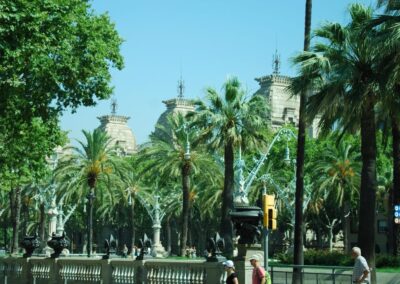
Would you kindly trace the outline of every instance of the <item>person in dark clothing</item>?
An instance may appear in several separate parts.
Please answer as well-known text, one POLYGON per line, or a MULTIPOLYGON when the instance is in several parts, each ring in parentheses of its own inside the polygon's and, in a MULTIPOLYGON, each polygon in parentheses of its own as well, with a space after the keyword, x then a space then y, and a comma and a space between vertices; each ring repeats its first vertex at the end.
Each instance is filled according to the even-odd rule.
POLYGON ((224 268, 227 274, 226 283, 227 284, 239 284, 237 274, 235 271, 235 269, 233 261, 229 260, 223 262, 224 268))

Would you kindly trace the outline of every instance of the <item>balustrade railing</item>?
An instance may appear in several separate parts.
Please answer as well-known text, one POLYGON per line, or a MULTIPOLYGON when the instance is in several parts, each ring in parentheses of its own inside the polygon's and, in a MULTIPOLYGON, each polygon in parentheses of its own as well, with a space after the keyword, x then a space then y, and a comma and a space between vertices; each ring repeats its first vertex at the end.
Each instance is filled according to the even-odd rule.
POLYGON ((204 260, 182 260, 156 259, 137 261, 126 259, 110 259, 106 260, 91 258, 74 258, 70 257, 54 259, 34 257, 25 259, 9 257, 7 258, 0 258, 0 284, 20 283, 33 284, 39 284, 43 283, 52 284, 60 284, 97 283, 112 284, 116 283, 127 284, 157 284, 161 283, 170 284, 205 284, 209 283, 216 284, 225 283, 225 278, 223 269, 221 263, 208 263, 204 260))

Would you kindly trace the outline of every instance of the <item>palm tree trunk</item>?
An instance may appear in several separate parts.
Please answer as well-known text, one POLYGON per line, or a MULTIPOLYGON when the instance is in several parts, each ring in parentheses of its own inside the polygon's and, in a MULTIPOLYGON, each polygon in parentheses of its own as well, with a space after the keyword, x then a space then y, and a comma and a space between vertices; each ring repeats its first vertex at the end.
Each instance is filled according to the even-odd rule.
MULTIPOLYGON (((296 181, 295 208, 294 242, 294 253, 293 260, 295 265, 304 265, 304 254, 303 250, 304 242, 303 238, 304 232, 303 210, 304 194, 304 163, 306 140, 306 117, 307 93, 301 91, 300 98, 299 123, 299 129, 297 141, 296 181)), ((311 26, 311 22, 312 0, 306 0, 306 6, 304 32, 304 51, 308 51, 310 48, 311 26)), ((302 283, 301 275, 301 271, 295 268, 293 271, 293 279, 292 283, 295 284, 302 283)))
POLYGON ((135 244, 135 228, 134 221, 135 213, 134 215, 135 202, 135 198, 132 198, 132 204, 130 208, 131 209, 130 212, 131 218, 130 222, 131 234, 131 242, 130 249, 132 250, 134 248, 135 244))
POLYGON ((12 242, 11 253, 17 253, 18 251, 18 239, 20 224, 21 201, 21 188, 19 187, 15 187, 17 188, 12 189, 10 193, 11 209, 12 221, 13 229, 12 242))
MULTIPOLYGON (((304 242, 303 238, 304 232, 303 209, 304 195, 304 171, 305 155, 306 133, 306 113, 307 93, 303 92, 300 95, 299 123, 297 148, 296 179, 295 208, 295 217, 294 240, 294 265, 304 265, 304 255, 303 250, 304 242)), ((308 51, 310 47, 311 21, 312 0, 306 0, 305 15, 305 27, 304 46, 304 50, 308 51)), ((300 270, 295 268, 293 271, 293 279, 292 283, 295 284, 302 283, 301 272, 300 270)))
POLYGON ((392 197, 393 203, 390 205, 391 219, 390 223, 393 229, 392 237, 393 241, 393 255, 400 255, 400 230, 399 226, 393 226, 393 205, 400 204, 400 124, 394 115, 392 115, 392 140, 393 140, 392 144, 393 166, 393 184, 392 189, 393 193, 392 197))
POLYGON ((168 255, 171 255, 171 229, 170 218, 168 218, 166 224, 167 243, 167 249, 168 255))
MULTIPOLYGON (((376 222, 376 193, 377 183, 376 160, 376 131, 374 105, 373 101, 370 99, 365 104, 362 111, 361 120, 361 149, 362 161, 361 184, 360 196, 359 215, 358 243, 364 256, 371 267, 375 267, 375 244, 376 222)), ((376 283, 376 273, 373 269, 372 274, 371 283, 376 283)))
POLYGON ((188 233, 189 211, 189 199, 190 177, 190 162, 185 162, 182 168, 182 192, 183 196, 182 211, 182 229, 180 239, 181 248, 180 249, 180 255, 183 256, 185 255, 187 242, 188 233))
POLYGON ((87 240, 88 238, 87 249, 87 253, 88 257, 91 257, 93 250, 93 202, 95 197, 94 194, 94 188, 92 187, 90 188, 90 192, 88 195, 88 214, 88 231, 87 236, 88 234, 87 240))
POLYGON ((349 216, 346 217, 346 216, 349 212, 349 208, 350 206, 349 201, 343 201, 343 204, 341 210, 341 220, 343 233, 343 237, 344 253, 348 253, 350 252, 349 243, 349 216))
POLYGON ((226 256, 230 258, 233 256, 233 224, 230 217, 229 212, 234 209, 233 201, 234 181, 234 154, 233 143, 232 141, 228 141, 225 147, 224 152, 225 171, 224 178, 224 187, 222 195, 222 207, 221 222, 220 226, 221 234, 225 241, 225 248, 226 256))

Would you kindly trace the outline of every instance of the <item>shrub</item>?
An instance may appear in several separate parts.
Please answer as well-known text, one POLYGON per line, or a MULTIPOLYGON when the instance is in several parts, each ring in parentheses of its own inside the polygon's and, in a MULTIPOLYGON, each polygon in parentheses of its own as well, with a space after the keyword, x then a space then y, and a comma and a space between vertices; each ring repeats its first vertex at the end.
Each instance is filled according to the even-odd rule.
POLYGON ((376 266, 377 268, 384 267, 400 267, 400 257, 397 257, 389 255, 383 255, 378 254, 376 258, 376 266))
MULTIPOLYGON (((350 255, 335 251, 330 252, 326 250, 318 250, 310 249, 304 252, 304 265, 313 265, 336 266, 351 266, 354 264, 354 260, 350 256, 350 255)), ((400 257, 397 257, 389 255, 377 254, 376 259, 376 268, 387 267, 400 267, 400 257)), ((276 255, 276 258, 283 264, 293 264, 293 254, 288 254, 281 253, 276 255)))
MULTIPOLYGON (((354 263, 349 256, 343 253, 335 251, 330 252, 326 250, 320 250, 310 249, 304 252, 304 265, 315 265, 338 266, 344 266, 351 265, 354 263)), ((276 256, 280 261, 281 263, 288 264, 293 264, 293 254, 285 254, 281 253, 276 256)))

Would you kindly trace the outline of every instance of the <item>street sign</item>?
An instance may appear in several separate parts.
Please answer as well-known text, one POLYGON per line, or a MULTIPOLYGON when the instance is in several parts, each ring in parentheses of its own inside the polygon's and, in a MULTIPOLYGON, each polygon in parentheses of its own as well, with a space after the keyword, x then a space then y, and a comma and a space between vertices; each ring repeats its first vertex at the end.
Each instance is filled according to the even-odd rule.
POLYGON ((400 205, 395 205, 394 208, 394 223, 396 224, 400 224, 400 205))

